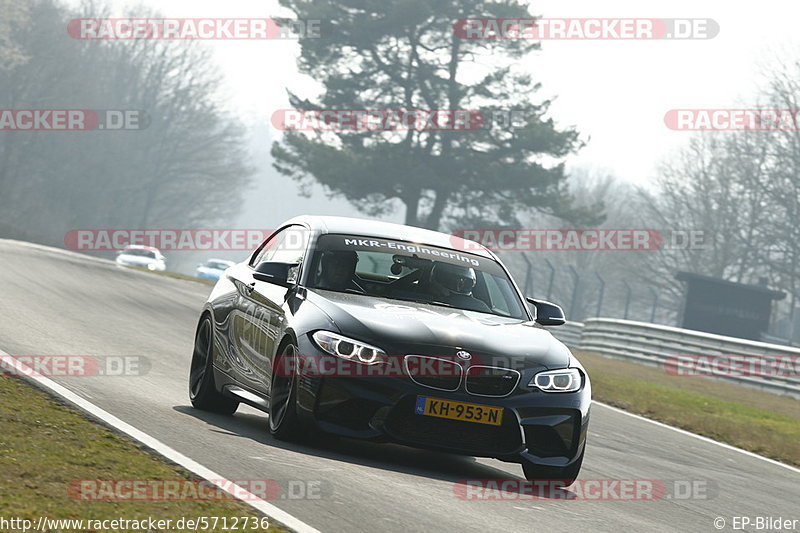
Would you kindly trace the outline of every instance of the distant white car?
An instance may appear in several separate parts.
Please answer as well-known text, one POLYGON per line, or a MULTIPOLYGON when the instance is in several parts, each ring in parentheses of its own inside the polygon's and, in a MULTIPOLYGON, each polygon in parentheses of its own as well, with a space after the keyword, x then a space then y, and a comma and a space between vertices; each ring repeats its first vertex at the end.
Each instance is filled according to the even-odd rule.
POLYGON ((129 245, 117 254, 116 264, 123 266, 132 266, 145 267, 150 270, 161 271, 165 271, 165 258, 158 249, 152 247, 137 245, 129 245))
POLYGON ((210 259, 204 263, 197 265, 196 272, 196 277, 213 280, 218 280, 224 271, 235 264, 233 261, 218 259, 210 259))

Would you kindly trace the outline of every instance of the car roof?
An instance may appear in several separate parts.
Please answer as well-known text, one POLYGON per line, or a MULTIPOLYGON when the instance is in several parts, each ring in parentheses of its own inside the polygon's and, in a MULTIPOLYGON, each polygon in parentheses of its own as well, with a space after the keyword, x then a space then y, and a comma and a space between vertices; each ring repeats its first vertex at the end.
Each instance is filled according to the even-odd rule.
POLYGON ((464 251, 485 257, 495 259, 494 255, 482 245, 457 236, 417 227, 381 221, 351 217, 331 216, 305 215, 293 218, 281 225, 302 224, 322 234, 346 234, 406 241, 464 251))
POLYGON ((156 248, 148 246, 140 245, 128 245, 124 248, 123 252, 125 250, 131 250, 135 249, 140 250, 146 250, 155 252, 159 252, 160 251, 156 248))

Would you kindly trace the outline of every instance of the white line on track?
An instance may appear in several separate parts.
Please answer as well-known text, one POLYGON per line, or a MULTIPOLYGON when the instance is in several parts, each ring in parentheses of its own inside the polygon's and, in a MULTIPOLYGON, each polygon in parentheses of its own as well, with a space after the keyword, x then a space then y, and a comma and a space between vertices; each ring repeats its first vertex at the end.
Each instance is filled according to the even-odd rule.
POLYGON ((125 434, 166 458, 208 481, 235 497, 241 497, 243 502, 269 517, 299 533, 321 533, 316 529, 299 519, 238 486, 231 487, 232 483, 211 470, 151 436, 123 421, 47 377, 37 376, 31 368, 0 350, 0 355, 9 357, 3 362, 12 364, 20 375, 36 383, 76 407, 99 419, 107 425, 125 434))

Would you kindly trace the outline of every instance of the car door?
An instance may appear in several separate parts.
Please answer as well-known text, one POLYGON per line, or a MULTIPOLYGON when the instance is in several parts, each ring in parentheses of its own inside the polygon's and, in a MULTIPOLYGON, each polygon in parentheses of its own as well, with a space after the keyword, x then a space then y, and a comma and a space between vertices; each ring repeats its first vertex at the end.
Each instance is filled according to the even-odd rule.
POLYGON ((277 243, 281 238, 281 230, 266 239, 259 247, 253 255, 249 264, 243 264, 237 265, 228 272, 228 277, 235 287, 235 297, 232 311, 228 317, 229 336, 231 347, 231 369, 239 383, 257 391, 263 392, 263 376, 259 376, 258 369, 260 362, 257 353, 259 342, 264 342, 259 332, 263 330, 261 324, 265 318, 259 315, 258 306, 254 301, 252 293, 255 289, 255 281, 252 276, 252 264, 267 260, 274 253, 277 243))
MULTIPOLYGON (((302 226, 294 225, 282 229, 271 239, 266 251, 256 255, 243 277, 246 286, 242 294, 241 306, 245 323, 240 342, 243 352, 247 353, 247 360, 250 367, 251 386, 261 393, 269 394, 273 356, 286 328, 287 319, 284 305, 291 290, 283 286, 255 279, 252 275, 256 266, 262 262, 302 263, 308 241, 308 229, 302 226)), ((299 279, 299 266, 296 279, 299 279)))

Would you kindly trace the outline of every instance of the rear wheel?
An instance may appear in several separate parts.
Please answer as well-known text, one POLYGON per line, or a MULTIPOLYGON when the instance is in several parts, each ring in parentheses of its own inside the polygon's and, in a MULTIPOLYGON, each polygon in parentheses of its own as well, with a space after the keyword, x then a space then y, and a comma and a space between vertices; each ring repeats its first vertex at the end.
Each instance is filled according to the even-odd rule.
POLYGON ((533 481, 539 481, 546 480, 563 482, 565 486, 571 485, 577 478, 581 468, 585 450, 584 448, 577 460, 567 467, 555 467, 538 465, 527 460, 523 459, 522 466, 526 479, 533 481))
POLYGON ((206 316, 202 320, 197 330, 190 370, 189 385, 189 394, 192 405, 196 408, 222 414, 233 414, 238 407, 239 402, 224 396, 216 390, 213 372, 212 347, 213 331, 210 317, 206 316))
POLYGON ((297 414, 297 405, 296 395, 297 381, 293 371, 282 371, 278 369, 296 369, 293 359, 297 357, 297 347, 290 342, 283 347, 278 356, 278 362, 274 365, 270 390, 269 429, 271 435, 280 440, 297 440, 301 435, 302 427, 297 414))

